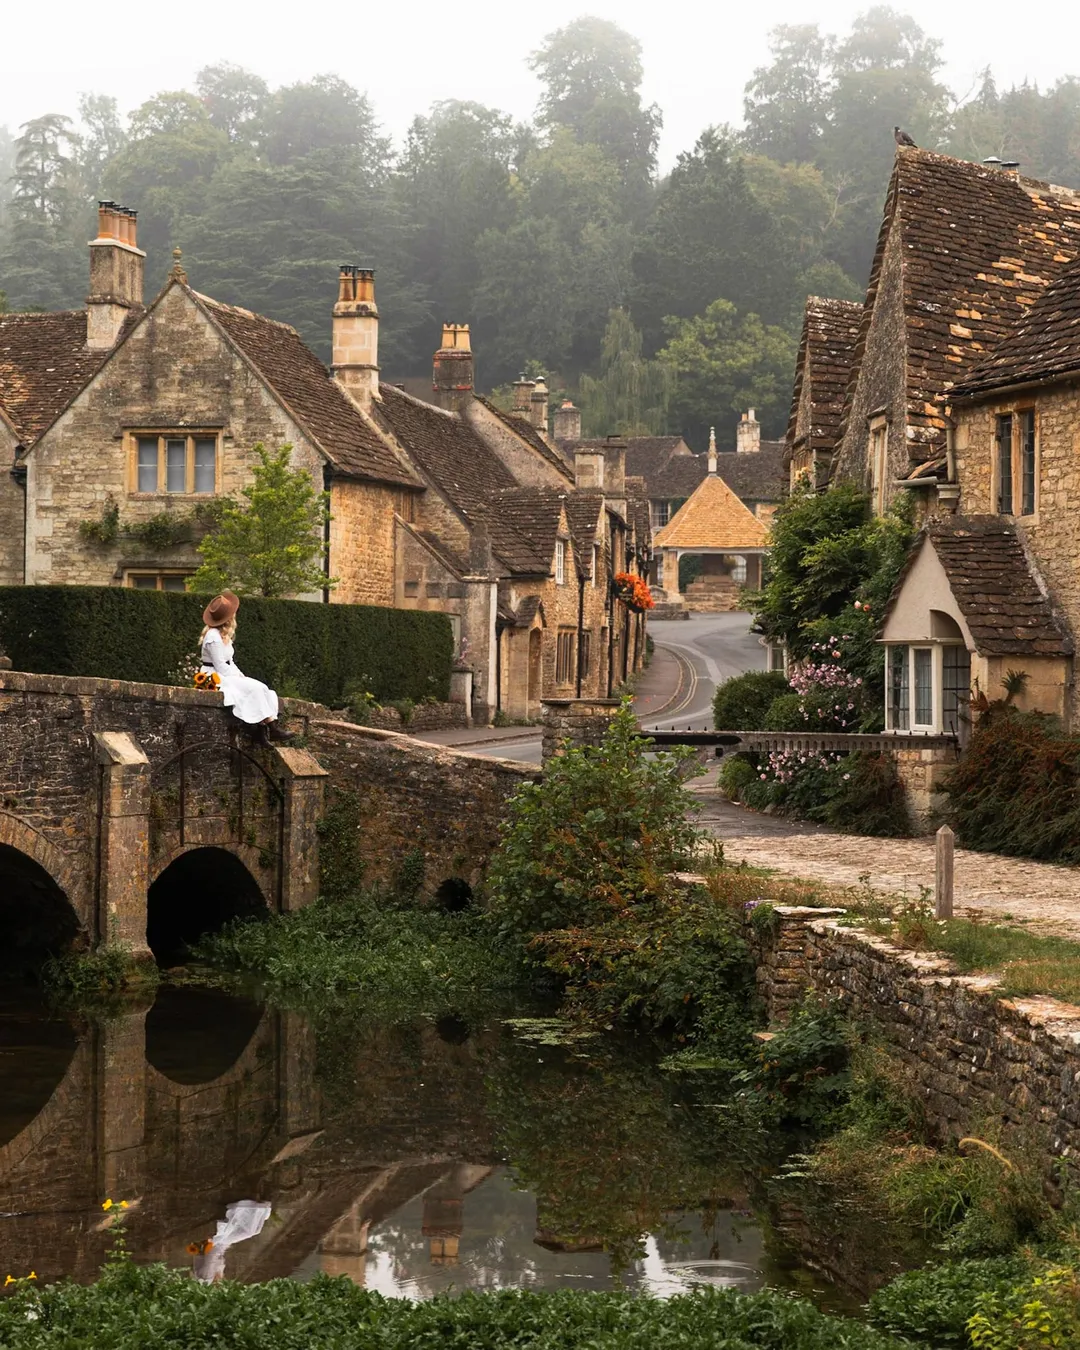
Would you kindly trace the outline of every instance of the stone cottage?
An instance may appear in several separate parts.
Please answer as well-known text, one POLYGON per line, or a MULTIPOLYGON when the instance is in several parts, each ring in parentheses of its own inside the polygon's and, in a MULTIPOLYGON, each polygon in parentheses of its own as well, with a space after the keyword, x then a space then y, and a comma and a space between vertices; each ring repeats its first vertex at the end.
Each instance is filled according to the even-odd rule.
POLYGON ((377 308, 372 270, 344 265, 332 314, 332 367, 328 372, 291 327, 199 294, 189 283, 178 253, 164 288, 148 306, 143 297, 144 254, 137 247, 135 213, 106 202, 100 206, 98 236, 90 245, 90 296, 82 312, 0 316, 0 456, 8 470, 0 480, 0 584, 79 583, 181 590, 196 567, 209 506, 248 483, 256 444, 292 445, 292 463, 330 495, 326 568, 339 582, 310 600, 440 608, 451 616, 473 681, 473 714, 486 721, 499 707, 530 716, 548 693, 604 692, 635 650, 630 623, 609 597, 612 571, 646 564, 649 530, 614 461, 606 477, 590 469, 589 492, 606 494, 592 527, 576 543, 571 524, 590 514, 550 507, 550 498, 576 494, 575 467, 547 435, 547 389, 530 381, 524 417, 504 413, 474 394, 468 327, 448 324, 434 364, 434 407, 379 381, 377 308), (579 575, 595 576, 595 597, 569 604, 579 575), (518 660, 518 648, 531 642, 540 655, 518 660))

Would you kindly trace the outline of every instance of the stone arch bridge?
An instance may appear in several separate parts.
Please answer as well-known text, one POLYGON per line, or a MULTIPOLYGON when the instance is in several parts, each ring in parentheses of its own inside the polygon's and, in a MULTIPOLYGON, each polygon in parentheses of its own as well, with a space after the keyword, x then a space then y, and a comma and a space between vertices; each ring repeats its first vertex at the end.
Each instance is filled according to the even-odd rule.
POLYGON ((290 747, 256 748, 238 734, 218 695, 185 688, 0 671, 0 908, 0 932, 17 931, 31 909, 51 927, 54 938, 91 946, 119 942, 148 957, 148 896, 158 891, 165 921, 176 918, 182 940, 184 917, 195 923, 212 887, 277 912, 297 909, 316 897, 318 881, 318 821, 322 808, 325 772, 307 751, 290 747))

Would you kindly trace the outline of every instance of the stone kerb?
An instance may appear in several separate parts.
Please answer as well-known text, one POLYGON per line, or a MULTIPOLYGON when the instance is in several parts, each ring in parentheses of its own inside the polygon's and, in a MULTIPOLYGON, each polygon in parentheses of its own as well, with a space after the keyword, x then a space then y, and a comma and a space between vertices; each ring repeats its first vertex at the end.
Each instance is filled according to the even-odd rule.
POLYGON ((620 699, 583 698, 579 699, 548 699, 542 701, 542 759, 545 764, 553 757, 563 754, 567 743, 574 748, 599 744, 622 703, 620 699))

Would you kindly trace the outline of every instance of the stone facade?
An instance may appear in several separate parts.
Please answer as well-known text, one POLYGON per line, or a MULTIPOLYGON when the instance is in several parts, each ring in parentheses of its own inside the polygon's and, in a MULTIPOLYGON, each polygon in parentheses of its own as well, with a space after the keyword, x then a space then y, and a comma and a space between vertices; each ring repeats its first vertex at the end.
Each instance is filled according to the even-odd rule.
POLYGON ((334 479, 330 491, 330 567, 339 584, 329 593, 332 603, 394 605, 396 576, 394 543, 396 516, 402 494, 383 484, 353 479, 334 479))
POLYGON ((562 754, 567 744, 574 748, 599 744, 622 703, 620 699, 583 698, 579 699, 550 699, 544 701, 542 756, 544 762, 562 754))
POLYGON ((777 932, 764 943, 757 977, 770 1021, 783 1021, 806 992, 840 999, 853 1015, 872 1023, 891 1051, 907 1066, 924 1102, 930 1124, 941 1137, 954 1139, 980 1128, 988 1119, 1045 1131, 1053 1155, 1074 1157, 1080 1148, 1080 1103, 1074 1087, 1080 1076, 1080 1009, 1045 997, 1001 999, 991 976, 960 976, 939 956, 904 951, 858 929, 838 927, 836 916, 840 912, 781 907, 777 932))

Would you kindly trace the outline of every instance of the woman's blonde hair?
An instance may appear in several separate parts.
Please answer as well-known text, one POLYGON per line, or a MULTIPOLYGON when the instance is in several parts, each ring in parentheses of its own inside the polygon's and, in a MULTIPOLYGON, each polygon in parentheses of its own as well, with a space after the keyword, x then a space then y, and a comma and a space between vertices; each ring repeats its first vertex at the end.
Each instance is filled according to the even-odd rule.
POLYGON ((220 625, 204 625, 200 639, 200 648, 210 633, 215 631, 219 632, 223 642, 227 644, 234 640, 237 626, 236 616, 235 615, 226 622, 220 625))

